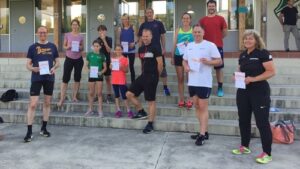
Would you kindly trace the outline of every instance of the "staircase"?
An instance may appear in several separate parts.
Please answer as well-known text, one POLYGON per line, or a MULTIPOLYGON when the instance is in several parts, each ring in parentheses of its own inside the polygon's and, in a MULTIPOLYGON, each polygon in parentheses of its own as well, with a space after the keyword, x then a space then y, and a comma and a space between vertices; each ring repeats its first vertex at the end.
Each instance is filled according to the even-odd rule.
MULTIPOLYGON (((70 125, 79 126, 120 128, 131 129, 142 129, 146 124, 147 120, 133 120, 126 117, 127 113, 124 113, 122 118, 114 118, 115 104, 104 103, 103 109, 104 111, 104 118, 99 118, 95 116, 83 117, 88 107, 87 99, 88 87, 88 75, 87 70, 83 70, 81 85, 79 93, 79 98, 80 102, 75 103, 71 102, 71 89, 73 80, 71 80, 67 94, 67 99, 61 108, 57 108, 56 104, 60 95, 60 86, 62 75, 62 67, 60 67, 56 74, 55 88, 51 107, 52 113, 48 124, 59 125, 70 125)), ((277 58, 273 60, 275 61, 277 75, 270 80, 272 98, 271 107, 279 109, 278 111, 270 112, 270 121, 281 119, 293 119, 296 123, 296 138, 300 139, 300 73, 299 69, 300 59, 291 59, 277 58)), ((0 58, 0 94, 7 90, 12 88, 16 89, 19 95, 19 100, 6 103, 0 102, 0 115, 5 122, 14 123, 26 123, 26 115, 29 99, 30 77, 31 73, 25 69, 26 58, 0 58)), ((216 87, 215 85, 209 102, 209 132, 213 134, 230 135, 239 135, 238 119, 235 98, 236 89, 234 88, 234 84, 231 79, 233 73, 237 66, 237 58, 230 58, 225 59, 224 80, 224 97, 216 97, 216 87)), ((162 84, 160 81, 157 92, 157 120, 155 124, 155 129, 162 131, 171 131, 194 132, 199 130, 199 125, 194 113, 194 109, 190 110, 177 107, 178 98, 175 68, 169 64, 169 60, 167 60, 168 81, 168 85, 171 91, 171 96, 164 96, 162 84)), ((37 109, 35 123, 40 123, 42 115, 42 98, 37 109)), ((252 135, 258 138, 259 134, 255 124, 253 116, 252 135)), ((136 74, 139 75, 140 71, 140 63, 137 59, 135 65, 136 74)), ((147 111, 147 105, 144 99, 143 95, 139 98, 142 100, 146 111, 147 111)), ((130 82, 130 76, 128 72, 127 78, 130 82)), ((103 95, 105 96, 106 87, 105 86, 103 95)), ((187 87, 184 88, 187 96, 187 87)), ((63 59, 61 59, 61 65, 63 65, 63 59)), ((216 85, 216 81, 214 78, 214 84, 216 85)), ((41 92, 41 98, 43 97, 41 92)))

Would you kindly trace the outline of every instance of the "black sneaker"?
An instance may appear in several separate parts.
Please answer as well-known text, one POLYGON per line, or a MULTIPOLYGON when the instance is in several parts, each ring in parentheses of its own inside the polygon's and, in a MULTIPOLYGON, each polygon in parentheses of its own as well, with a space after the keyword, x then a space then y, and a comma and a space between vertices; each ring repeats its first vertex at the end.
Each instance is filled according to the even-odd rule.
POLYGON ((135 115, 134 114, 133 119, 146 119, 148 116, 146 112, 144 111, 140 111, 135 115))
POLYGON ((203 135, 199 135, 196 140, 195 143, 197 146, 200 146, 204 144, 205 140, 205 136, 203 135))
POLYGON ((50 132, 49 132, 45 129, 40 131, 40 135, 44 136, 45 137, 50 137, 51 136, 50 132))
MULTIPOLYGON (((198 133, 194 134, 196 135, 191 135, 191 139, 192 139, 196 140, 200 135, 199 131, 198 133)), ((205 132, 205 136, 204 134, 205 138, 205 140, 208 140, 209 139, 209 135, 208 132, 205 132)))
POLYGON ((145 134, 148 134, 152 132, 153 132, 154 128, 153 130, 153 125, 147 124, 143 130, 144 135, 145 134))
POLYGON ((24 139, 24 141, 25 143, 30 142, 31 142, 33 137, 32 134, 28 133, 27 133, 24 139))

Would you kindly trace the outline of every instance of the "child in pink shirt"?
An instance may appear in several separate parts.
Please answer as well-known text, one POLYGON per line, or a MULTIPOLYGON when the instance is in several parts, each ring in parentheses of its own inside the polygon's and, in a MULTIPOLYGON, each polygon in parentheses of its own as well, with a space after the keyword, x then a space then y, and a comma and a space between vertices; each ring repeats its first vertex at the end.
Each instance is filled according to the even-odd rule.
POLYGON ((127 101, 126 94, 127 90, 126 81, 126 74, 128 71, 128 59, 122 55, 122 52, 123 50, 121 45, 116 45, 115 48, 115 54, 111 60, 111 64, 110 67, 112 71, 112 84, 114 92, 115 97, 116 109, 115 117, 119 118, 122 117, 122 112, 120 108, 120 100, 119 102, 120 92, 128 113, 128 117, 131 118, 133 117, 133 113, 130 109, 127 101))

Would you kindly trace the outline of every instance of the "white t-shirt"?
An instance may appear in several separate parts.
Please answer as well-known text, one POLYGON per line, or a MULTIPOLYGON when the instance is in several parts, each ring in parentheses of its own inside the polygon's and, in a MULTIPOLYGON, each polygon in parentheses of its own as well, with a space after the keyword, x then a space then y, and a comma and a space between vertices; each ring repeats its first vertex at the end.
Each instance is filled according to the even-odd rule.
POLYGON ((191 70, 188 75, 188 86, 203 87, 213 88, 212 87, 212 66, 201 63, 200 60, 202 58, 208 58, 206 59, 211 60, 214 58, 221 58, 220 54, 215 44, 211 42, 204 40, 200 43, 198 43, 192 42, 187 45, 183 58, 183 59, 187 61, 189 66, 191 70))

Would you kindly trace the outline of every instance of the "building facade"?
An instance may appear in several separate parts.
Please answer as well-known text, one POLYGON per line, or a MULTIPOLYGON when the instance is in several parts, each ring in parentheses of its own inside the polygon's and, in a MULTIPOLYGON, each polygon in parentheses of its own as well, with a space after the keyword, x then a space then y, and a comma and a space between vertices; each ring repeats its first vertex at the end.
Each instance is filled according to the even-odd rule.
MULTIPOLYGON (((144 21, 144 11, 148 6, 153 8, 157 19, 161 20, 164 24, 167 31, 166 36, 168 42, 172 42, 174 30, 179 26, 182 13, 187 11, 192 14, 192 18, 194 25, 202 17, 206 15, 206 0, 0 0, 0 53, 17 52, 27 52, 28 46, 36 41, 36 29, 42 25, 48 27, 49 31, 49 40, 55 42, 60 49, 62 49, 62 41, 65 33, 70 31, 70 23, 72 19, 77 18, 81 21, 80 31, 85 38, 85 50, 89 51, 91 42, 98 36, 97 30, 98 24, 105 24, 108 29, 108 35, 114 38, 116 29, 120 24, 120 16, 124 13, 129 13, 131 23, 137 27, 144 21)), ((282 28, 277 17, 280 11, 286 4, 286 0, 274 0, 270 1, 264 0, 217 0, 217 6, 219 14, 223 16, 228 24, 229 33, 224 42, 224 51, 238 51, 241 47, 240 39, 243 32, 248 29, 254 29, 261 33, 267 44, 268 50, 283 50, 283 35, 282 28)), ((290 49, 295 51, 296 47, 294 37, 290 36, 290 49)), ((172 43, 167 43, 167 51, 171 51, 172 43)), ((300 7, 300 0, 296 0, 295 6, 300 7)))

